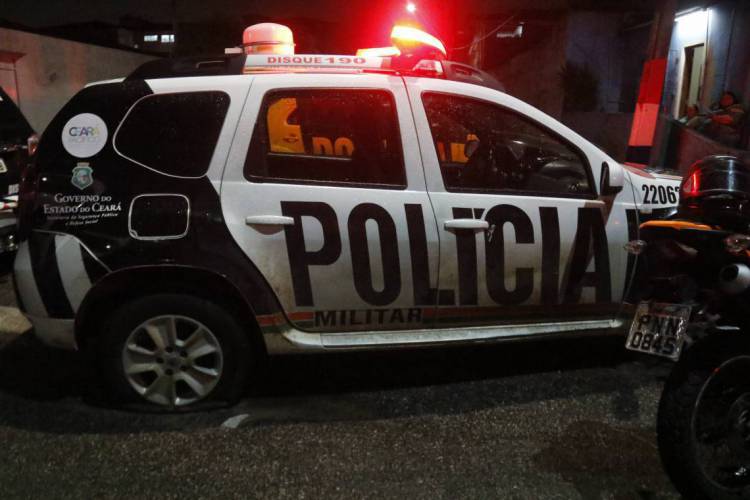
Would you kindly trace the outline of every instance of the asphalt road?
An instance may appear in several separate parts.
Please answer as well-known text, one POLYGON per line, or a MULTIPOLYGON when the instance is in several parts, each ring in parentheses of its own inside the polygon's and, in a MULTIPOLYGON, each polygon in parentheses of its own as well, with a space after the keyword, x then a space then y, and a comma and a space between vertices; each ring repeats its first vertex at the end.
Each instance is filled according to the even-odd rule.
POLYGON ((660 387, 669 365, 632 358, 622 348, 620 339, 590 339, 382 353, 292 357, 273 360, 263 381, 264 390, 249 395, 233 408, 183 415, 138 414, 106 408, 98 401, 85 360, 78 355, 45 348, 24 330, 29 326, 17 315, 8 277, 0 277, 0 312, 0 494, 3 498, 188 497, 297 498, 565 498, 648 499, 677 497, 662 471, 655 443, 655 413, 660 387))

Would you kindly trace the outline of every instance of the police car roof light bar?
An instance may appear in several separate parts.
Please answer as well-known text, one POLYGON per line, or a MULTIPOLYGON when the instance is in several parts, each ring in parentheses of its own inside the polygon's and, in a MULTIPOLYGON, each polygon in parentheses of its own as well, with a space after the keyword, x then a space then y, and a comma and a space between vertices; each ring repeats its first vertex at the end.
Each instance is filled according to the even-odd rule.
POLYGON ((140 80, 186 76, 204 76, 260 73, 323 72, 387 73, 403 75, 445 79, 476 84, 503 91, 503 86, 492 76, 476 68, 446 60, 446 50, 442 42, 435 37, 417 28, 400 25, 394 26, 391 33, 392 46, 361 49, 355 55, 293 54, 293 34, 286 26, 268 23, 248 27, 244 34, 243 46, 226 49, 224 55, 209 58, 197 57, 157 60, 144 63, 129 75, 127 80, 140 80))
POLYGON ((260 72, 272 70, 315 69, 321 70, 334 69, 362 70, 367 69, 381 70, 390 68, 390 59, 376 56, 357 56, 322 54, 271 55, 259 54, 246 55, 243 73, 260 72))
POLYGON ((279 72, 338 72, 343 71, 366 72, 381 72, 423 77, 444 78, 446 73, 440 60, 420 59, 415 63, 410 57, 388 57, 302 54, 291 56, 259 55, 246 55, 243 74, 279 72))
POLYGON ((256 54, 247 56, 243 54, 227 55, 208 58, 193 57, 172 59, 159 59, 142 64, 127 77, 127 81, 182 77, 212 76, 260 73, 342 73, 383 73, 433 78, 470 83, 504 91, 502 84, 493 76, 483 71, 464 64, 445 60, 438 60, 428 57, 394 57, 318 55, 306 55, 284 56, 256 54))
POLYGON ((380 47, 360 49, 357 50, 356 55, 365 57, 369 56, 384 57, 397 57, 401 55, 401 51, 397 47, 393 46, 387 47, 380 47))

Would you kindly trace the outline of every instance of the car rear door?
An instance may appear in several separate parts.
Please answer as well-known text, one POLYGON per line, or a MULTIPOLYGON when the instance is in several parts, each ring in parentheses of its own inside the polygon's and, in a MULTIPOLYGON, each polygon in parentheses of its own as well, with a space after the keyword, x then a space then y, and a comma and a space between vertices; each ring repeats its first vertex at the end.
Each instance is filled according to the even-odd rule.
POLYGON ((222 206, 229 232, 272 287, 289 320, 300 330, 322 331, 390 330, 420 327, 431 318, 436 299, 438 234, 426 190, 413 122, 403 79, 384 75, 281 74, 255 76, 222 180, 222 206))
POLYGON ((559 331, 563 322, 585 322, 579 326, 607 326, 618 310, 624 288, 626 260, 622 249, 629 236, 625 209, 632 206, 632 192, 628 186, 618 197, 602 197, 597 194, 601 165, 612 160, 561 124, 518 100, 491 89, 435 79, 406 78, 407 86, 414 112, 425 169, 426 181, 436 215, 440 237, 440 279, 441 301, 437 310, 438 326, 548 324, 550 331, 559 331))

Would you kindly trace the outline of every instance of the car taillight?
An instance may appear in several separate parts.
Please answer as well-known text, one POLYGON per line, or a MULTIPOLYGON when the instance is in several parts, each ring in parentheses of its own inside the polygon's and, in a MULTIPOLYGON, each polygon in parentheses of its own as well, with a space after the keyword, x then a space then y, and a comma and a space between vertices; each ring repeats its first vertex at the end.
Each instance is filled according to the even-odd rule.
POLYGON ((38 147, 39 141, 39 136, 35 133, 28 137, 27 142, 27 149, 29 156, 33 156, 36 152, 38 147))

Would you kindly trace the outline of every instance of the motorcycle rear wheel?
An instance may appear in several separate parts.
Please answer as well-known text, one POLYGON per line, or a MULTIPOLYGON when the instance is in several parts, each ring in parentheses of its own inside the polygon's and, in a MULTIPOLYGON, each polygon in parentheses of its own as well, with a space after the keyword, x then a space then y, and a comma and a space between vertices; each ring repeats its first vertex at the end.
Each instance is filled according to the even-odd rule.
POLYGON ((659 451, 666 472, 680 493, 686 498, 732 499, 750 497, 750 345, 744 338, 723 336, 706 339, 692 346, 675 366, 664 387, 658 410, 657 428, 659 451))

